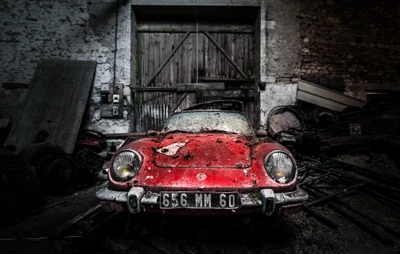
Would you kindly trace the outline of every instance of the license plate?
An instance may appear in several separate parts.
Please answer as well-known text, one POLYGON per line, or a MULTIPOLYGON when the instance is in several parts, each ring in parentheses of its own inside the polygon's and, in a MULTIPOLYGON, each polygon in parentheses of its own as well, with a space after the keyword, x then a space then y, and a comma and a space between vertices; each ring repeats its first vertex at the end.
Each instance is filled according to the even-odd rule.
POLYGON ((165 209, 177 209, 181 208, 202 209, 237 209, 240 205, 240 201, 238 192, 222 193, 209 193, 187 192, 160 192, 160 208, 165 209))

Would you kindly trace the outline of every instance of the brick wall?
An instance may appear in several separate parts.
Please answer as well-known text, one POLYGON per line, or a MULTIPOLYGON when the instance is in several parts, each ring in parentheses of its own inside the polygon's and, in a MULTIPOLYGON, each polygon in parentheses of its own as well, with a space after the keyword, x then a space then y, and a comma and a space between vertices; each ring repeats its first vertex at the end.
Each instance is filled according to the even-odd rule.
POLYGON ((365 88, 384 88, 397 89, 400 83, 400 2, 395 0, 385 0, 381 1, 365 0, 304 0, 298 14, 298 18, 300 26, 301 46, 301 62, 296 74, 304 78, 316 77, 329 78, 335 77, 343 79, 347 94, 360 98, 365 99, 365 88))
MULTIPOLYGON (((267 20, 263 31, 266 35, 266 62, 262 64, 262 75, 267 83, 266 91, 261 91, 261 125, 265 125, 265 119, 270 109, 280 104, 290 104, 295 102, 296 82, 298 78, 312 78, 320 80, 339 80, 343 82, 345 93, 365 100, 365 88, 398 88, 400 84, 400 2, 396 0, 300 0, 281 1, 277 0, 261 0, 267 20)), ((125 110, 130 110, 131 105, 130 96, 131 67, 131 1, 119 1, 117 37, 116 66, 114 71, 116 16, 116 0, 68 0, 41 1, 31 0, 1 0, 0 8, 0 83, 29 83, 40 58, 53 58, 87 60, 95 60, 98 64, 93 89, 84 123, 86 127, 109 133, 129 131, 131 124, 128 118, 118 119, 104 119, 100 118, 101 86, 105 84, 113 85, 115 76, 115 82, 124 86, 125 110)), ((18 103, 24 101, 20 96, 21 90, 5 90, 0 87, 0 115, 8 115, 15 116, 18 110, 18 103)))

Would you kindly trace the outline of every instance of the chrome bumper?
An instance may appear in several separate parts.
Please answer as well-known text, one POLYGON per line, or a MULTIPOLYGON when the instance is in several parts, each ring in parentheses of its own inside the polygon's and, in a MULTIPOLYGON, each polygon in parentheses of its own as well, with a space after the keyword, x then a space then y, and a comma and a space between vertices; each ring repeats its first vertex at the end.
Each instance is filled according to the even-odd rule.
MULTIPOLYGON (((260 191, 260 195, 248 194, 239 193, 241 203, 241 207, 260 207, 262 213, 266 215, 270 215, 274 212, 277 205, 279 206, 300 204, 308 199, 308 195, 304 190, 297 186, 296 191, 277 193, 270 189, 263 189, 260 191)), ((106 187, 96 192, 96 197, 102 201, 111 202, 126 203, 130 213, 137 213, 142 211, 143 206, 150 205, 159 205, 159 200, 160 194, 149 191, 145 191, 142 187, 132 187, 129 192, 117 191, 111 190, 106 187)))

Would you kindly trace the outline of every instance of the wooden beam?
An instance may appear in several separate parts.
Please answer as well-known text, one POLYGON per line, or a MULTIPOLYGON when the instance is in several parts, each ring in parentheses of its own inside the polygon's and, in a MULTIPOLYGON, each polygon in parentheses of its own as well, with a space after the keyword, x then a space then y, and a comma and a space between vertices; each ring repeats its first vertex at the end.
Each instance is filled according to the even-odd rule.
POLYGON ((205 31, 204 33, 207 37, 218 49, 225 57, 234 67, 243 77, 248 78, 248 77, 240 68, 231 58, 226 52, 212 36, 209 32, 205 31))
POLYGON ((254 99, 257 95, 257 90, 243 90, 245 89, 229 90, 227 89, 223 91, 208 90, 202 91, 201 97, 218 97, 226 99, 229 98, 231 99, 236 98, 250 98, 250 97, 254 99))
POLYGON ((68 229, 79 221, 83 219, 93 213, 101 209, 101 204, 98 204, 93 207, 85 211, 71 219, 72 220, 67 221, 59 227, 54 231, 53 236, 59 236, 68 229))
POLYGON ((260 6, 260 0, 193 0, 171 0, 167 1, 163 0, 150 0, 152 1, 146 0, 132 0, 130 1, 133 6, 256 6, 254 7, 260 6))
POLYGON ((150 79, 145 86, 146 87, 147 87, 152 83, 162 70, 165 66, 167 64, 177 51, 182 45, 188 37, 190 34, 190 32, 186 32, 185 34, 174 49, 173 49, 163 62, 161 64, 154 74, 150 79))
POLYGON ((136 92, 176 92, 177 90, 176 88, 172 87, 135 87, 132 89, 136 92))
POLYGON ((138 24, 137 28, 137 32, 142 33, 154 32, 159 33, 179 33, 190 32, 195 33, 196 31, 200 32, 204 32, 206 31, 216 33, 232 33, 249 34, 253 34, 255 30, 253 25, 243 25, 239 24, 229 25, 207 24, 199 24, 197 28, 195 24, 187 24, 165 23, 158 24, 154 23, 147 23, 145 24, 138 24))
POLYGON ((17 148, 16 154, 26 147, 32 144, 39 131, 43 130, 49 132, 46 142, 59 145, 67 154, 72 154, 74 149, 93 82, 97 63, 93 61, 63 60, 56 59, 45 59, 40 61, 31 82, 31 85, 27 92, 23 106, 19 115, 16 119, 4 145, 12 145, 17 148))
POLYGON ((187 96, 189 93, 190 92, 185 92, 180 98, 179 100, 174 107, 169 115, 171 116, 180 105, 187 96))
POLYGON ((222 99, 225 100, 236 100, 244 102, 244 101, 249 102, 255 102, 256 99, 255 96, 237 96, 234 95, 230 96, 223 96, 222 99))
POLYGON ((348 96, 344 94, 335 91, 303 80, 299 80, 298 84, 297 99, 303 101, 326 108, 340 112, 344 109, 349 106, 360 107, 360 108, 364 106, 365 102, 356 98, 348 96))
POLYGON ((202 90, 225 90, 225 84, 223 83, 178 83, 176 87, 178 92, 184 92, 202 90))
POLYGON ((254 77, 246 78, 234 78, 216 77, 199 77, 199 81, 204 82, 238 82, 242 83, 249 82, 255 82, 255 78, 254 77))

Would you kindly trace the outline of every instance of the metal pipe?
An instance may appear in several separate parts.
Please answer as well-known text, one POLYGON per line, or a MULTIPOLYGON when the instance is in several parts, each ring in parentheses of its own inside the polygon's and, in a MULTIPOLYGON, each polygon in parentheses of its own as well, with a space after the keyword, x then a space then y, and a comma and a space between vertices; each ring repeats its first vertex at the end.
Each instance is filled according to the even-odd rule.
MULTIPOLYGON (((363 217, 378 225, 386 231, 397 237, 400 237, 400 232, 397 231, 383 224, 374 218, 358 210, 351 206, 340 200, 333 201, 345 207, 355 213, 358 214, 363 217)), ((320 190, 314 190, 324 195, 326 195, 328 194, 320 190)))
POLYGON ((321 203, 325 201, 333 198, 339 195, 350 191, 351 190, 352 190, 365 185, 367 183, 363 182, 341 190, 324 197, 323 197, 319 199, 306 204, 306 206, 310 207, 311 206, 321 203))

